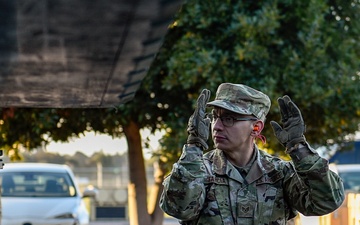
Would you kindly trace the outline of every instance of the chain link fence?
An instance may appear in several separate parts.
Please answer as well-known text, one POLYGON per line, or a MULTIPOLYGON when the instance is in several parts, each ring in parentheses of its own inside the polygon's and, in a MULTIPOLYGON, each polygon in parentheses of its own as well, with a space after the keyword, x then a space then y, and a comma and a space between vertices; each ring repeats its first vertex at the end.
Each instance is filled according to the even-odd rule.
MULTIPOLYGON (((98 164, 94 167, 72 168, 73 172, 82 191, 92 186, 98 190, 98 193, 96 199, 88 199, 86 205, 87 203, 91 219, 93 221, 104 219, 127 219, 128 217, 127 213, 128 197, 129 171, 127 165, 122 165, 118 167, 104 167, 100 164, 98 164)), ((146 171, 148 186, 152 185, 154 181, 153 175, 154 169, 149 166, 146 171)))
MULTIPOLYGON (((100 190, 104 188, 107 189, 116 189, 127 188, 129 181, 129 170, 127 166, 111 167, 104 167, 100 165, 102 164, 97 164, 97 166, 93 167, 73 168, 74 174, 81 188, 86 188, 86 186, 91 185, 95 187, 100 190)), ((146 169, 146 174, 148 185, 152 185, 154 181, 154 170, 151 166, 146 169)))

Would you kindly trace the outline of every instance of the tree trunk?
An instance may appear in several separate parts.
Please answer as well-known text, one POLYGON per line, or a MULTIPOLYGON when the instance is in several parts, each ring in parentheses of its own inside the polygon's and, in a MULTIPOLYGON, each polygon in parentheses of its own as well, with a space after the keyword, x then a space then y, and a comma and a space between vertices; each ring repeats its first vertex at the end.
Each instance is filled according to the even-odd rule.
POLYGON ((160 209, 159 204, 160 197, 163 190, 162 182, 163 182, 166 170, 160 160, 154 164, 154 181, 149 198, 149 205, 147 202, 147 188, 146 171, 142 148, 142 141, 139 127, 135 122, 131 121, 128 125, 123 127, 128 146, 129 173, 128 196, 128 208, 130 223, 130 225, 162 225, 164 218, 164 212, 160 209), (148 204, 150 209, 148 211, 148 204))
POLYGON ((151 218, 147 210, 147 187, 146 174, 143 154, 142 149, 142 143, 139 126, 134 122, 130 120, 129 125, 123 126, 124 132, 126 136, 128 146, 129 168, 128 200, 128 208, 130 223, 130 225, 151 225, 151 218))
POLYGON ((163 224, 164 216, 164 212, 160 209, 159 204, 160 197, 163 190, 163 186, 162 183, 164 179, 165 171, 160 161, 154 163, 154 181, 155 181, 151 190, 150 198, 149 199, 149 211, 151 215, 152 221, 152 225, 161 225, 163 224))

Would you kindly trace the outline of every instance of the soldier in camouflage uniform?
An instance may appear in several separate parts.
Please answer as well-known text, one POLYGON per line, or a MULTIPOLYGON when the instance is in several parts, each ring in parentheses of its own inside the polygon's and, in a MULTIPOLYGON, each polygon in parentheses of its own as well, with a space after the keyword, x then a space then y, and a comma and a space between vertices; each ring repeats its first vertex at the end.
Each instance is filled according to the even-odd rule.
POLYGON ((173 166, 171 173, 164 181, 164 190, 161 197, 160 205, 164 212, 178 219, 181 224, 216 225, 284 225, 299 212, 308 216, 317 216, 327 214, 338 208, 344 200, 344 192, 342 182, 338 175, 329 170, 327 160, 321 157, 309 146, 304 137, 305 127, 301 112, 287 95, 278 99, 281 116, 282 126, 273 121, 270 122, 277 138, 291 157, 293 161, 286 161, 270 155, 259 149, 255 143, 256 137, 264 137, 260 134, 264 126, 265 118, 270 108, 271 103, 267 95, 261 92, 244 85, 238 84, 224 83, 219 86, 214 101, 207 103, 211 92, 205 89, 200 94, 194 114, 189 119, 188 130, 189 136, 180 158, 173 166), (203 150, 208 149, 207 141, 209 134, 209 127, 210 123, 215 146, 214 150, 203 154, 203 150), (211 118, 207 117, 205 111, 207 106, 213 107, 211 118))

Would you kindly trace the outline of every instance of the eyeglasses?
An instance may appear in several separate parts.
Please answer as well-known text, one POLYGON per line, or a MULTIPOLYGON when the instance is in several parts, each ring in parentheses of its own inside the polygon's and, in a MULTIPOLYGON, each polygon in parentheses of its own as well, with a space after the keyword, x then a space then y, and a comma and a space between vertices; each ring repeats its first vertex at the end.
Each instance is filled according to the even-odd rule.
POLYGON ((257 121, 257 119, 256 118, 246 117, 240 117, 236 118, 231 116, 221 116, 217 115, 213 110, 212 113, 207 115, 211 120, 212 123, 214 123, 218 120, 216 119, 220 119, 223 125, 227 127, 232 127, 234 125, 235 121, 257 121))

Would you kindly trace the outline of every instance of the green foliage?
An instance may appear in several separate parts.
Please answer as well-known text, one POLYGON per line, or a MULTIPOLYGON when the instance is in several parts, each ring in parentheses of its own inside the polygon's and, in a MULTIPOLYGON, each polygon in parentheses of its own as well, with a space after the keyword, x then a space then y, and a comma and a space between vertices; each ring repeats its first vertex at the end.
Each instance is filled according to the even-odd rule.
POLYGON ((65 142, 72 137, 78 137, 86 131, 93 130, 96 132, 106 133, 115 137, 121 136, 122 133, 119 125, 120 121, 115 118, 121 118, 114 109, 58 109, 36 108, 4 108, 0 110, 0 134, 2 138, 0 140, 0 147, 3 148, 12 160, 20 160, 19 150, 23 148, 32 150, 40 146, 46 145, 50 141, 60 141, 65 142))
POLYGON ((258 1, 212 1, 188 0, 176 17, 176 20, 169 30, 163 46, 150 69, 149 78, 156 79, 161 76, 161 88, 169 91, 178 90, 183 98, 174 104, 180 103, 189 109, 180 108, 165 122, 172 132, 163 140, 165 153, 177 157, 179 153, 179 141, 184 140, 187 118, 191 115, 195 101, 202 88, 210 89, 214 97, 217 86, 223 82, 242 83, 263 91, 272 99, 272 107, 267 120, 264 133, 268 140, 267 146, 278 151, 283 150, 274 136, 269 124, 270 120, 281 120, 277 104, 277 97, 288 94, 301 109, 307 125, 306 139, 314 146, 343 141, 346 136, 357 131, 360 118, 360 87, 360 43, 358 39, 360 32, 360 5, 359 1, 340 1, 310 0, 300 1, 284 0, 272 1, 268 0, 258 1), (175 155, 168 152, 171 148, 176 149, 175 155))
POLYGON ((169 163, 178 158, 182 145, 186 139, 186 127, 189 117, 192 113, 199 93, 204 88, 210 89, 214 98, 217 86, 223 82, 242 83, 263 91, 272 99, 272 106, 266 122, 264 133, 268 140, 268 146, 278 152, 284 150, 277 143, 269 124, 271 120, 279 121, 280 117, 276 99, 285 94, 289 95, 302 110, 307 126, 306 138, 312 145, 325 145, 330 141, 341 142, 346 136, 358 130, 360 115, 360 87, 359 82, 360 72, 360 43, 357 39, 360 35, 360 4, 358 0, 348 2, 337 0, 310 0, 300 1, 286 0, 236 1, 232 0, 212 1, 188 0, 177 15, 175 21, 170 28, 162 46, 134 99, 126 104, 107 109, 1 109, 0 114, 0 146, 8 151, 14 151, 14 158, 18 157, 15 150, 23 146, 29 149, 33 149, 49 141, 64 141, 90 130, 109 134, 114 137, 123 136, 122 127, 132 120, 141 128, 148 128, 152 131, 164 129, 168 132, 161 141, 164 151, 159 153, 169 163))

